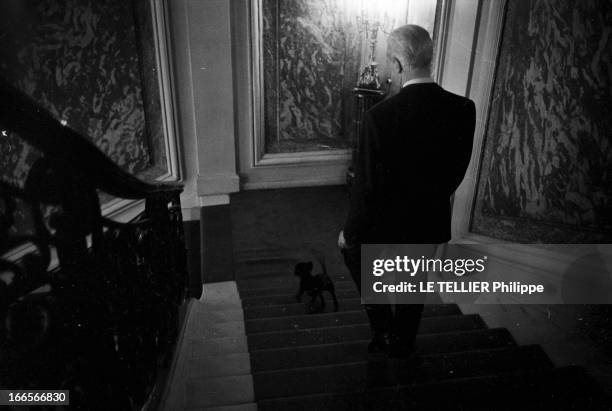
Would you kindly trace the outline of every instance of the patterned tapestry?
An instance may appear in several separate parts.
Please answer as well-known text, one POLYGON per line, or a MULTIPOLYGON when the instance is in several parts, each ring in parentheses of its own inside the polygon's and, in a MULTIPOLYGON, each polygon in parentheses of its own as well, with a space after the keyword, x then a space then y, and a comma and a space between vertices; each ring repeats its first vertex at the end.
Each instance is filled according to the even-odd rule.
POLYGON ((593 242, 611 242, 612 234, 612 2, 605 0, 509 0, 498 65, 471 230, 476 233, 517 242, 570 243, 593 242))
MULTIPOLYGON (((364 2, 353 0, 262 0, 263 28, 263 59, 265 151, 269 153, 314 151, 340 149, 350 147, 354 132, 352 121, 355 113, 353 89, 356 85, 359 73, 368 56, 367 45, 362 25, 358 21, 358 6, 364 2)), ((408 0, 398 0, 393 2, 384 2, 398 12, 383 22, 387 31, 406 21, 408 0)), ((387 33, 383 29, 378 36, 376 59, 381 65, 381 81, 385 79, 384 64, 387 33)))
MULTIPOLYGON (((155 68, 145 66, 155 63, 151 24, 147 2, 78 0, 39 0, 32 2, 19 2, 19 7, 7 8, 16 24, 8 26, 1 34, 0 75, 35 99, 66 125, 84 134, 124 169, 135 174, 159 175, 165 167, 163 134, 159 120, 159 96, 155 68)), ((4 180, 20 185, 37 155, 33 149, 8 131, 8 136, 0 140, 0 149, 3 155, 0 161, 0 172, 4 180)))

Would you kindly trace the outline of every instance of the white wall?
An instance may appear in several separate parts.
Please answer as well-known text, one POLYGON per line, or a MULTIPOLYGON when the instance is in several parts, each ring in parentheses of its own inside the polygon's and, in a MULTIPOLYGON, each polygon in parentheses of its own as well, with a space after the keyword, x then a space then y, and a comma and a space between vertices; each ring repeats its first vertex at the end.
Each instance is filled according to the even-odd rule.
POLYGON ((236 171, 234 116, 234 87, 232 74, 230 0, 169 0, 169 7, 176 90, 183 171, 185 190, 181 198, 185 219, 198 219, 200 206, 229 203, 228 194, 239 190, 239 181, 236 171))

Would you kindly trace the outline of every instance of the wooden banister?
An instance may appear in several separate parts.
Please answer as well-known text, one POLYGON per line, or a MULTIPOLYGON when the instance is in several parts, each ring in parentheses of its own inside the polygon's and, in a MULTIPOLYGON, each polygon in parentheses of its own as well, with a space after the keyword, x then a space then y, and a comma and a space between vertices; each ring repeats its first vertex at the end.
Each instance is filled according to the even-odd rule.
POLYGON ((41 154, 31 167, 22 185, 0 182, 0 257, 0 287, 0 387, 4 389, 67 389, 71 391, 70 403, 86 409, 138 409, 149 400, 164 368, 169 365, 179 328, 179 310, 186 300, 186 258, 180 202, 181 184, 142 181, 121 169, 88 139, 62 124, 33 100, 4 81, 0 79, 0 125, 9 132, 36 148, 41 154), (102 216, 98 189, 122 199, 145 199, 145 211, 129 223, 117 223, 102 216), (9 251, 28 244, 32 249, 17 261, 5 257, 9 251), (50 269, 51 254, 57 254, 58 266, 50 269), (27 221, 28 229, 24 233, 19 221, 27 221))

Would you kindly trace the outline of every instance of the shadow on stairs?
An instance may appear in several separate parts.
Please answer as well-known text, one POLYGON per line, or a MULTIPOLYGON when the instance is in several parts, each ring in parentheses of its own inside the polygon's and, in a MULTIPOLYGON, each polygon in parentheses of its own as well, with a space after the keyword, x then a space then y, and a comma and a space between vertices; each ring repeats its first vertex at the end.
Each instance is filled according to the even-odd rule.
POLYGON ((470 410, 561 409, 611 409, 611 405, 593 380, 579 367, 556 368, 539 345, 518 346, 506 328, 489 329, 479 315, 463 315, 457 305, 429 305, 425 308, 417 339, 417 343, 422 361, 419 365, 367 355, 367 346, 370 336, 367 318, 354 285, 344 276, 333 276, 340 302, 339 312, 308 313, 306 305, 296 302, 294 297, 296 285, 286 269, 293 263, 291 256, 263 255, 258 260, 256 251, 237 257, 237 271, 244 270, 243 275, 238 275, 238 288, 243 310, 255 401, 259 410, 378 410, 401 409, 431 410, 460 409, 470 410))

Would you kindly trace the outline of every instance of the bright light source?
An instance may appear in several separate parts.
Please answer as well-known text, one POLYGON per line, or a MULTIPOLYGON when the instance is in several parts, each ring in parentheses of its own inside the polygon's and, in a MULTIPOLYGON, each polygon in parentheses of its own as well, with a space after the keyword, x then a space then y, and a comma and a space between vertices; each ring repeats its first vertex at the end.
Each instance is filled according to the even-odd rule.
POLYGON ((359 18, 370 24, 380 24, 385 31, 389 31, 394 28, 403 24, 417 24, 422 26, 432 33, 436 7, 438 0, 337 0, 339 5, 343 7, 349 19, 359 18))
POLYGON ((398 22, 403 21, 406 15, 408 0, 344 0, 344 7, 349 15, 358 16, 373 24, 377 23, 382 24, 386 22, 396 21, 398 22))

